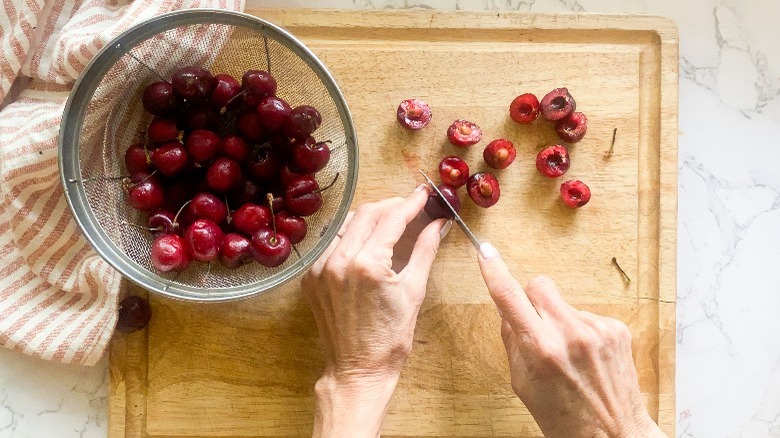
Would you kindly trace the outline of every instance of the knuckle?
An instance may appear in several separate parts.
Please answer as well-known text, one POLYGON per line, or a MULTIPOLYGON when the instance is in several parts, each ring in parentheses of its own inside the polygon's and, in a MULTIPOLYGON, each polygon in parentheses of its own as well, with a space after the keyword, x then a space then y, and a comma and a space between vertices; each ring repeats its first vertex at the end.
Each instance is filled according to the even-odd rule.
POLYGON ((355 214, 356 217, 372 216, 377 212, 377 207, 376 203, 367 203, 358 207, 355 214))
POLYGON ((537 346, 537 357, 540 363, 547 367, 558 368, 562 367, 565 360, 565 355, 557 345, 551 342, 540 342, 537 346))
POLYGON ((351 269, 357 277, 364 280, 373 278, 375 273, 375 264, 372 257, 364 252, 360 252, 351 260, 350 265, 351 269))
POLYGON ((569 339, 569 348, 573 357, 581 358, 584 357, 591 356, 601 349, 602 343, 601 337, 591 327, 585 326, 587 327, 582 327, 572 334, 569 339))
POLYGON ((613 319, 612 322, 613 326, 613 330, 617 337, 619 341, 624 341, 631 342, 632 336, 629 328, 622 320, 613 319))
POLYGON ((552 278, 545 276, 537 276, 528 281, 526 289, 529 290, 544 291, 548 290, 552 288, 557 288, 556 284, 552 278))

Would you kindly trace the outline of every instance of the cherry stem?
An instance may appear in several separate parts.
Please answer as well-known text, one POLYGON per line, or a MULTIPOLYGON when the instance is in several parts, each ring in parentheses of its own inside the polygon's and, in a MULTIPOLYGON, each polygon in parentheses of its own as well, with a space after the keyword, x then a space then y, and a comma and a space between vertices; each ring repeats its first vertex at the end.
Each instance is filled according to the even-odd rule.
POLYGON ((238 98, 243 95, 246 94, 246 90, 242 90, 242 91, 238 93, 230 99, 228 101, 220 110, 220 114, 224 114, 226 112, 229 105, 238 98))
POLYGON ((617 268, 627 284, 631 284, 631 280, 630 278, 627 274, 621 267, 618 263, 616 259, 616 257, 612 257, 612 264, 617 268))
POLYGON ((610 148, 609 150, 605 152, 605 156, 608 157, 612 156, 614 149, 616 137, 617 128, 613 128, 613 134, 610 148))
POLYGON ((226 223, 229 224, 230 224, 232 220, 232 215, 231 217, 230 210, 227 195, 224 195, 224 199, 226 208, 228 212, 228 214, 226 218, 226 223))
POLYGON ((156 169, 152 172, 146 177, 140 181, 134 184, 134 186, 145 182, 148 180, 157 173, 157 171, 156 169))
POLYGON ((161 74, 144 62, 142 61, 133 54, 131 52, 127 52, 128 55, 136 61, 141 64, 156 75, 162 80, 167 82, 167 80, 161 74))
POLYGON ((292 245, 292 247, 299 259, 302 258, 300 252, 295 245, 292 245))
POLYGON ((192 199, 190 199, 182 205, 175 215, 173 222, 173 226, 175 227, 179 227, 178 220, 179 215, 183 212, 184 208, 188 206, 192 201, 192 199))
POLYGON ((274 234, 274 240, 276 239, 277 231, 275 223, 275 215, 273 207, 273 198, 274 198, 272 193, 267 193, 266 197, 268 201, 269 206, 271 213, 272 219, 271 217, 271 222, 274 234))
POLYGON ((153 232, 157 231, 158 232, 163 231, 163 227, 161 226, 156 227, 152 228, 153 227, 147 227, 128 222, 122 222, 125 224, 129 226, 147 231, 153 232))
POLYGON ((336 173, 336 174, 333 180, 326 186, 317 190, 313 191, 313 193, 320 193, 330 188, 335 184, 338 179, 340 175, 340 173, 336 173))

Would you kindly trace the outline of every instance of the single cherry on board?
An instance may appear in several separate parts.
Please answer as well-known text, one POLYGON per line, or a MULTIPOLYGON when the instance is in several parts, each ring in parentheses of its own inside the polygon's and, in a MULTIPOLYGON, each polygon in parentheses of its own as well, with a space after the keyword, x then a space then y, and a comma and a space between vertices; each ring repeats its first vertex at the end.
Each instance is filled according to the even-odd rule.
POLYGON ((122 333, 129 334, 140 330, 146 327, 152 316, 152 310, 147 300, 139 296, 131 295, 124 298, 119 304, 117 309, 118 315, 116 330, 122 333))

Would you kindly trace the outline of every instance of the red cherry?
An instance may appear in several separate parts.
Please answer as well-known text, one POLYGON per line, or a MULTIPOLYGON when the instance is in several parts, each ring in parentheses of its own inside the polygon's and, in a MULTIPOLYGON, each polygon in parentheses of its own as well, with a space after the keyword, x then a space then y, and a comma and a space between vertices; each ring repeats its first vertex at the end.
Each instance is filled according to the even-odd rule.
POLYGON ((207 98, 217 84, 216 78, 207 70, 203 68, 195 66, 188 66, 180 69, 173 73, 171 81, 174 91, 179 97, 189 100, 198 100, 207 98))
POLYGON ((243 139, 236 135, 228 135, 223 138, 223 151, 224 155, 237 161, 240 163, 246 162, 250 157, 251 149, 243 139))
POLYGON ((251 251, 255 260, 262 265, 268 267, 277 267, 286 261, 290 254, 291 250, 291 244, 289 238, 285 235, 267 228, 263 228, 254 234, 251 239, 251 251))
POLYGON ((243 265, 252 260, 252 255, 250 245, 250 241, 246 237, 236 233, 227 233, 224 237, 222 246, 219 253, 220 262, 225 266, 231 269, 235 269, 243 265))
POLYGON ((214 195, 206 192, 196 194, 190 203, 187 207, 187 217, 190 222, 199 219, 207 219, 219 225, 225 221, 228 215, 228 210, 224 202, 214 195))
POLYGON ((262 228, 271 226, 271 210, 267 207, 250 203, 240 206, 233 214, 232 219, 232 226, 238 231, 248 236, 252 235, 262 228))
POLYGON ((241 92, 241 86, 235 78, 227 74, 219 74, 215 76, 216 81, 216 85, 210 96, 210 101, 213 107, 220 109, 227 106, 230 101, 239 93, 241 92))
POLYGON ((222 157, 213 162, 207 171, 206 178, 209 187, 218 192, 226 192, 238 186, 242 179, 242 174, 240 164, 233 159, 222 157))
POLYGON ((164 234, 155 238, 152 244, 151 251, 151 260, 154 267, 161 272, 178 271, 182 270, 188 266, 191 260, 190 254, 188 253, 184 239, 177 234, 164 234))
POLYGON ((150 84, 144 88, 142 96, 142 103, 145 109, 150 113, 157 116, 164 116, 170 113, 175 109, 176 101, 172 85, 166 81, 159 81, 150 84))
POLYGON ((285 204, 290 211, 301 216, 308 216, 317 212, 322 207, 322 197, 319 191, 319 186, 317 182, 313 177, 303 176, 295 179, 288 185, 285 194, 285 204))
POLYGON ((281 167, 279 174, 279 179, 284 186, 289 186, 291 182, 300 177, 306 176, 309 177, 313 177, 313 175, 309 173, 304 172, 296 167, 293 163, 289 163, 281 167))
POLYGON ((125 167, 129 174, 134 174, 143 171, 149 171, 151 162, 149 153, 142 143, 137 143, 130 146, 125 153, 125 167))
POLYGON ((130 184, 126 187, 127 199, 127 203, 138 210, 145 211, 150 211, 155 210, 161 207, 165 200, 165 196, 163 188, 156 176, 152 175, 147 172, 139 172, 130 177, 130 184))
POLYGON ((561 197, 566 205, 572 208, 578 208, 587 204, 591 197, 591 192, 588 186, 580 180, 570 180, 563 183, 560 188, 561 197))
POLYGON ((546 94, 543 98, 540 104, 540 111, 545 119, 553 121, 561 120, 576 110, 576 103, 567 88, 557 88, 546 94))
POLYGON ((203 164, 209 161, 218 155, 222 149, 222 141, 218 135, 211 131, 202 129, 194 131, 187 136, 185 143, 186 150, 190 158, 197 164, 203 164))
POLYGON ((214 260, 217 256, 224 237, 223 233, 219 226, 210 220, 204 219, 198 219, 191 224, 184 233, 184 240, 189 251, 193 259, 200 261, 209 261, 214 260))
POLYGON ((482 134, 481 128, 474 123, 464 120, 455 120, 450 126, 447 132, 447 136, 450 143, 456 146, 463 147, 471 146, 477 143, 481 140, 482 134))
POLYGON ((188 157, 185 149, 179 142, 170 142, 160 147, 153 152, 151 158, 151 162, 159 172, 166 176, 173 176, 182 171, 186 166, 188 161, 188 157))
POLYGON ((242 87, 247 93, 245 101, 249 104, 256 105, 263 99, 276 94, 277 86, 276 80, 274 78, 269 72, 261 70, 249 70, 244 73, 242 77, 242 87))
POLYGON ((256 142, 260 143, 264 139, 266 134, 259 117, 254 111, 246 111, 237 118, 237 127, 240 133, 247 139, 252 142, 256 142))
POLYGON ((314 107, 307 105, 302 105, 293 109, 284 127, 284 131, 287 136, 298 139, 304 139, 309 136, 321 125, 322 121, 321 115, 314 107))
POLYGON ((228 195, 231 205, 241 205, 247 203, 256 203, 262 194, 261 189, 255 182, 245 176, 235 189, 231 191, 228 195))
POLYGON ((488 172, 480 172, 471 176, 467 183, 467 191, 470 197, 475 203, 481 207, 486 208, 490 207, 496 203, 500 196, 500 189, 498 181, 492 173, 488 172))
MULTIPOLYGON (((433 219, 440 218, 448 218, 452 217, 450 210, 439 201, 436 191, 431 191, 428 199, 424 208, 425 212, 433 219)), ((461 206, 461 201, 456 188, 447 184, 440 184, 438 188, 456 212, 460 212, 461 206)))
POLYGON ((566 173, 570 166, 570 158, 567 149, 561 145, 552 145, 540 151, 537 156, 536 163, 537 170, 543 175, 552 178, 558 177, 566 173))
POLYGON ((188 130, 207 129, 215 129, 219 127, 220 123, 220 118, 216 111, 204 104, 190 107, 185 111, 184 118, 184 125, 188 130))
POLYGON ((263 99, 257 107, 257 113, 260 119, 260 121, 269 133, 274 133, 281 130, 290 117, 292 110, 288 103, 279 97, 271 96, 263 99))
POLYGON ((539 114, 540 108, 540 104, 536 96, 530 93, 526 93, 518 96, 511 102, 509 112, 511 119, 520 124, 529 124, 535 121, 539 114))
POLYGON ((441 179, 444 183, 456 188, 463 186, 466 182, 469 176, 469 166, 464 160, 456 156, 447 156, 439 163, 439 174, 441 179))
MULTIPOLYGON (((293 245, 302 241, 305 237, 307 233, 307 224, 304 218, 298 216, 294 216, 284 210, 275 214, 275 222, 276 230, 289 237, 290 241, 293 245)), ((276 212, 276 207, 273 208, 276 212)))
POLYGON ((299 168, 305 172, 310 173, 316 172, 324 168, 328 163, 330 156, 330 151, 327 142, 320 142, 312 144, 305 142, 297 142, 293 149, 293 157, 294 161, 299 168))
POLYGON ((579 142, 584 136, 587 130, 587 117, 582 112, 573 112, 566 117, 556 122, 556 131, 561 139, 570 143, 579 142))
POLYGON ((489 143, 484 150, 483 154, 483 158, 489 166, 495 169, 505 169, 513 162, 516 156, 516 150, 511 141, 504 139, 496 139, 489 143))
POLYGON ((147 129, 147 134, 150 141, 158 144, 170 142, 178 139, 179 131, 176 122, 170 119, 160 118, 155 118, 150 124, 147 129))
POLYGON ((256 155, 247 165, 248 172, 257 180, 263 182, 268 182, 276 179, 280 171, 281 161, 278 155, 275 151, 268 149, 259 149, 256 155))
POLYGON ((401 102, 397 109, 397 120, 405 129, 416 130, 421 129, 429 123, 432 117, 432 113, 428 104, 420 99, 409 99, 401 102))

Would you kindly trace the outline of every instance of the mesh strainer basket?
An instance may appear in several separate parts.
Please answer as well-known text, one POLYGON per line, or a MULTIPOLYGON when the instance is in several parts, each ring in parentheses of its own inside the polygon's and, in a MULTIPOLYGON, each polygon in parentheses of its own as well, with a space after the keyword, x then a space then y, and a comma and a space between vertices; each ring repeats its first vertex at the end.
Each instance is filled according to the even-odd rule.
POLYGON ((201 9, 175 12, 153 18, 133 27, 121 34, 97 54, 78 79, 66 104, 59 136, 60 169, 66 197, 78 224, 96 251, 124 276, 146 289, 170 297, 194 301, 226 301, 253 296, 278 286, 295 277, 311 265, 331 242, 346 216, 353 197, 357 176, 357 143, 353 123, 345 101, 333 78, 322 63, 299 41, 283 29, 250 15, 226 11, 201 9), (322 124, 315 133, 318 140, 332 140, 329 164, 315 176, 322 186, 339 174, 336 184, 323 194, 323 206, 315 215, 308 217, 308 236, 296 246, 300 256, 293 253, 284 264, 276 268, 265 268, 254 262, 233 271, 217 263, 196 262, 180 273, 159 273, 150 265, 151 234, 128 224, 145 224, 146 216, 126 204, 121 183, 113 178, 124 173, 124 151, 141 137, 151 117, 142 108, 140 96, 144 86, 159 79, 158 74, 169 79, 172 73, 185 65, 198 65, 217 73, 227 73, 239 78, 247 69, 269 70, 279 82, 277 94, 294 106, 306 104, 316 107, 322 115, 322 124))

